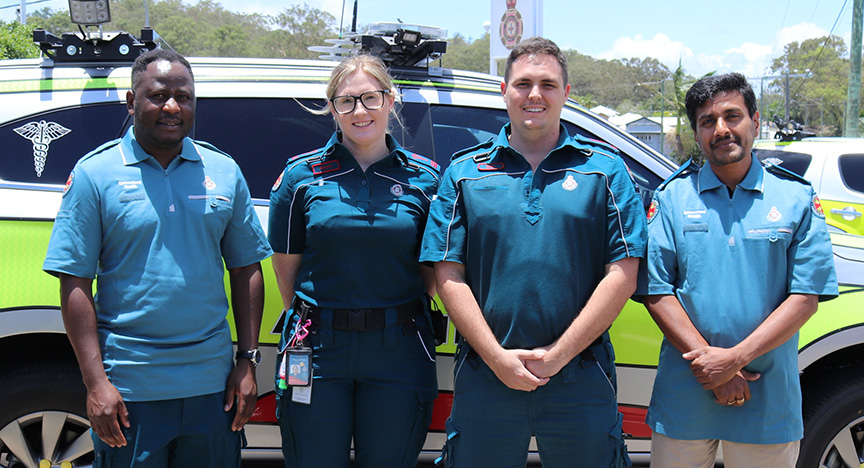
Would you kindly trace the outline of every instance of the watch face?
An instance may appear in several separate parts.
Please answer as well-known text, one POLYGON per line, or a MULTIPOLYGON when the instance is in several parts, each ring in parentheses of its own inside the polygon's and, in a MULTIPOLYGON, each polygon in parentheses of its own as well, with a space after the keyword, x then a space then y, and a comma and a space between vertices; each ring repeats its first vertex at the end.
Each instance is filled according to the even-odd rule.
POLYGON ((252 355, 251 358, 253 362, 256 366, 260 364, 262 360, 262 355, 260 351, 261 350, 256 349, 252 351, 252 355))

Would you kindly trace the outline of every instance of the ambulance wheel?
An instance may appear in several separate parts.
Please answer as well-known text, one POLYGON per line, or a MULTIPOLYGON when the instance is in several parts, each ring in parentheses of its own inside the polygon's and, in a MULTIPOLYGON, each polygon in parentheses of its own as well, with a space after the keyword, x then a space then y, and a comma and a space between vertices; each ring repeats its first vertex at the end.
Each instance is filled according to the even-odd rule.
POLYGON ((89 423, 86 417, 86 390, 75 362, 60 362, 52 363, 43 362, 3 371, 0 375, 0 446, 0 467, 9 468, 42 467, 46 466, 69 468, 93 467, 94 455, 89 423))
POLYGON ((822 467, 827 468, 859 468, 864 454, 864 369, 853 369, 827 374, 812 386, 804 388, 803 414, 804 418, 804 435, 797 467, 802 468, 822 467))

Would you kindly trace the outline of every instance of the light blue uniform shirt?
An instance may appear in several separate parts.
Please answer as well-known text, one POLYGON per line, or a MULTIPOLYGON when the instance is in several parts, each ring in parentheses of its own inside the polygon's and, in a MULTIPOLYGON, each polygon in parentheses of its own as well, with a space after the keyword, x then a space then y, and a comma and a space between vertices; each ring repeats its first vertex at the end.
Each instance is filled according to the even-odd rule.
POLYGON ((56 275, 60 273, 96 280, 97 327, 104 365, 110 381, 127 401, 150 401, 191 397, 223 391, 233 363, 230 328, 226 319, 228 303, 223 282, 224 266, 232 268, 251 265, 269 256, 271 251, 252 206, 248 188, 239 168, 230 157, 209 145, 185 138, 181 154, 165 169, 140 147, 131 128, 122 139, 109 142, 81 159, 72 170, 54 226, 43 270, 56 275))
POLYGON ((569 136, 563 126, 557 147, 533 170, 524 157, 510 147, 508 139, 510 128, 508 123, 494 140, 455 155, 443 176, 437 199, 432 203, 420 258, 424 262, 456 262, 465 265, 466 279, 492 331, 503 347, 526 349, 549 345, 561 336, 585 305, 604 275, 607 264, 626 258, 643 256, 645 245, 645 213, 625 164, 612 148, 600 143, 569 136))
MULTIPOLYGON (((649 295, 676 295, 698 330, 710 345, 727 348, 736 345, 749 335, 791 294, 812 294, 828 300, 838 294, 831 244, 815 193, 808 183, 778 168, 765 169, 754 157, 749 172, 731 195, 707 164, 697 171, 695 165, 685 168, 659 188, 649 209, 647 266, 649 295)), ((752 399, 740 407, 716 404, 713 392, 702 388, 678 350, 664 339, 647 420, 654 431, 676 439, 718 439, 736 442, 766 444, 784 443, 800 439, 803 435, 797 356, 798 334, 785 343, 751 362, 745 370, 761 373, 761 378, 749 383, 752 399)))

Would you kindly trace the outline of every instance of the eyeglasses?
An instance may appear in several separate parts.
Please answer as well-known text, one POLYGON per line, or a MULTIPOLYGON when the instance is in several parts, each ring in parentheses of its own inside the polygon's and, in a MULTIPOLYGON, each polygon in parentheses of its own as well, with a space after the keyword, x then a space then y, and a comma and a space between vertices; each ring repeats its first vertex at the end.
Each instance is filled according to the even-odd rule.
POLYGON ((334 109, 337 114, 348 114, 353 112, 356 108, 356 104, 359 100, 367 110, 375 110, 379 109, 383 106, 385 101, 384 96, 391 92, 388 90, 377 90, 365 92, 359 95, 345 95, 333 97, 330 101, 334 109))

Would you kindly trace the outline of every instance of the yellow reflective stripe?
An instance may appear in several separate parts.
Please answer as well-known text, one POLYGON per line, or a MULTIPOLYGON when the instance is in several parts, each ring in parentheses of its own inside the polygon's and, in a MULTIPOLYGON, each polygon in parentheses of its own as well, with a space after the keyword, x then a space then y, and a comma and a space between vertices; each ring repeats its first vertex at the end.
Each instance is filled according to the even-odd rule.
POLYGON ((864 236, 854 235, 850 234, 834 233, 830 233, 831 241, 833 245, 864 249, 864 236))

